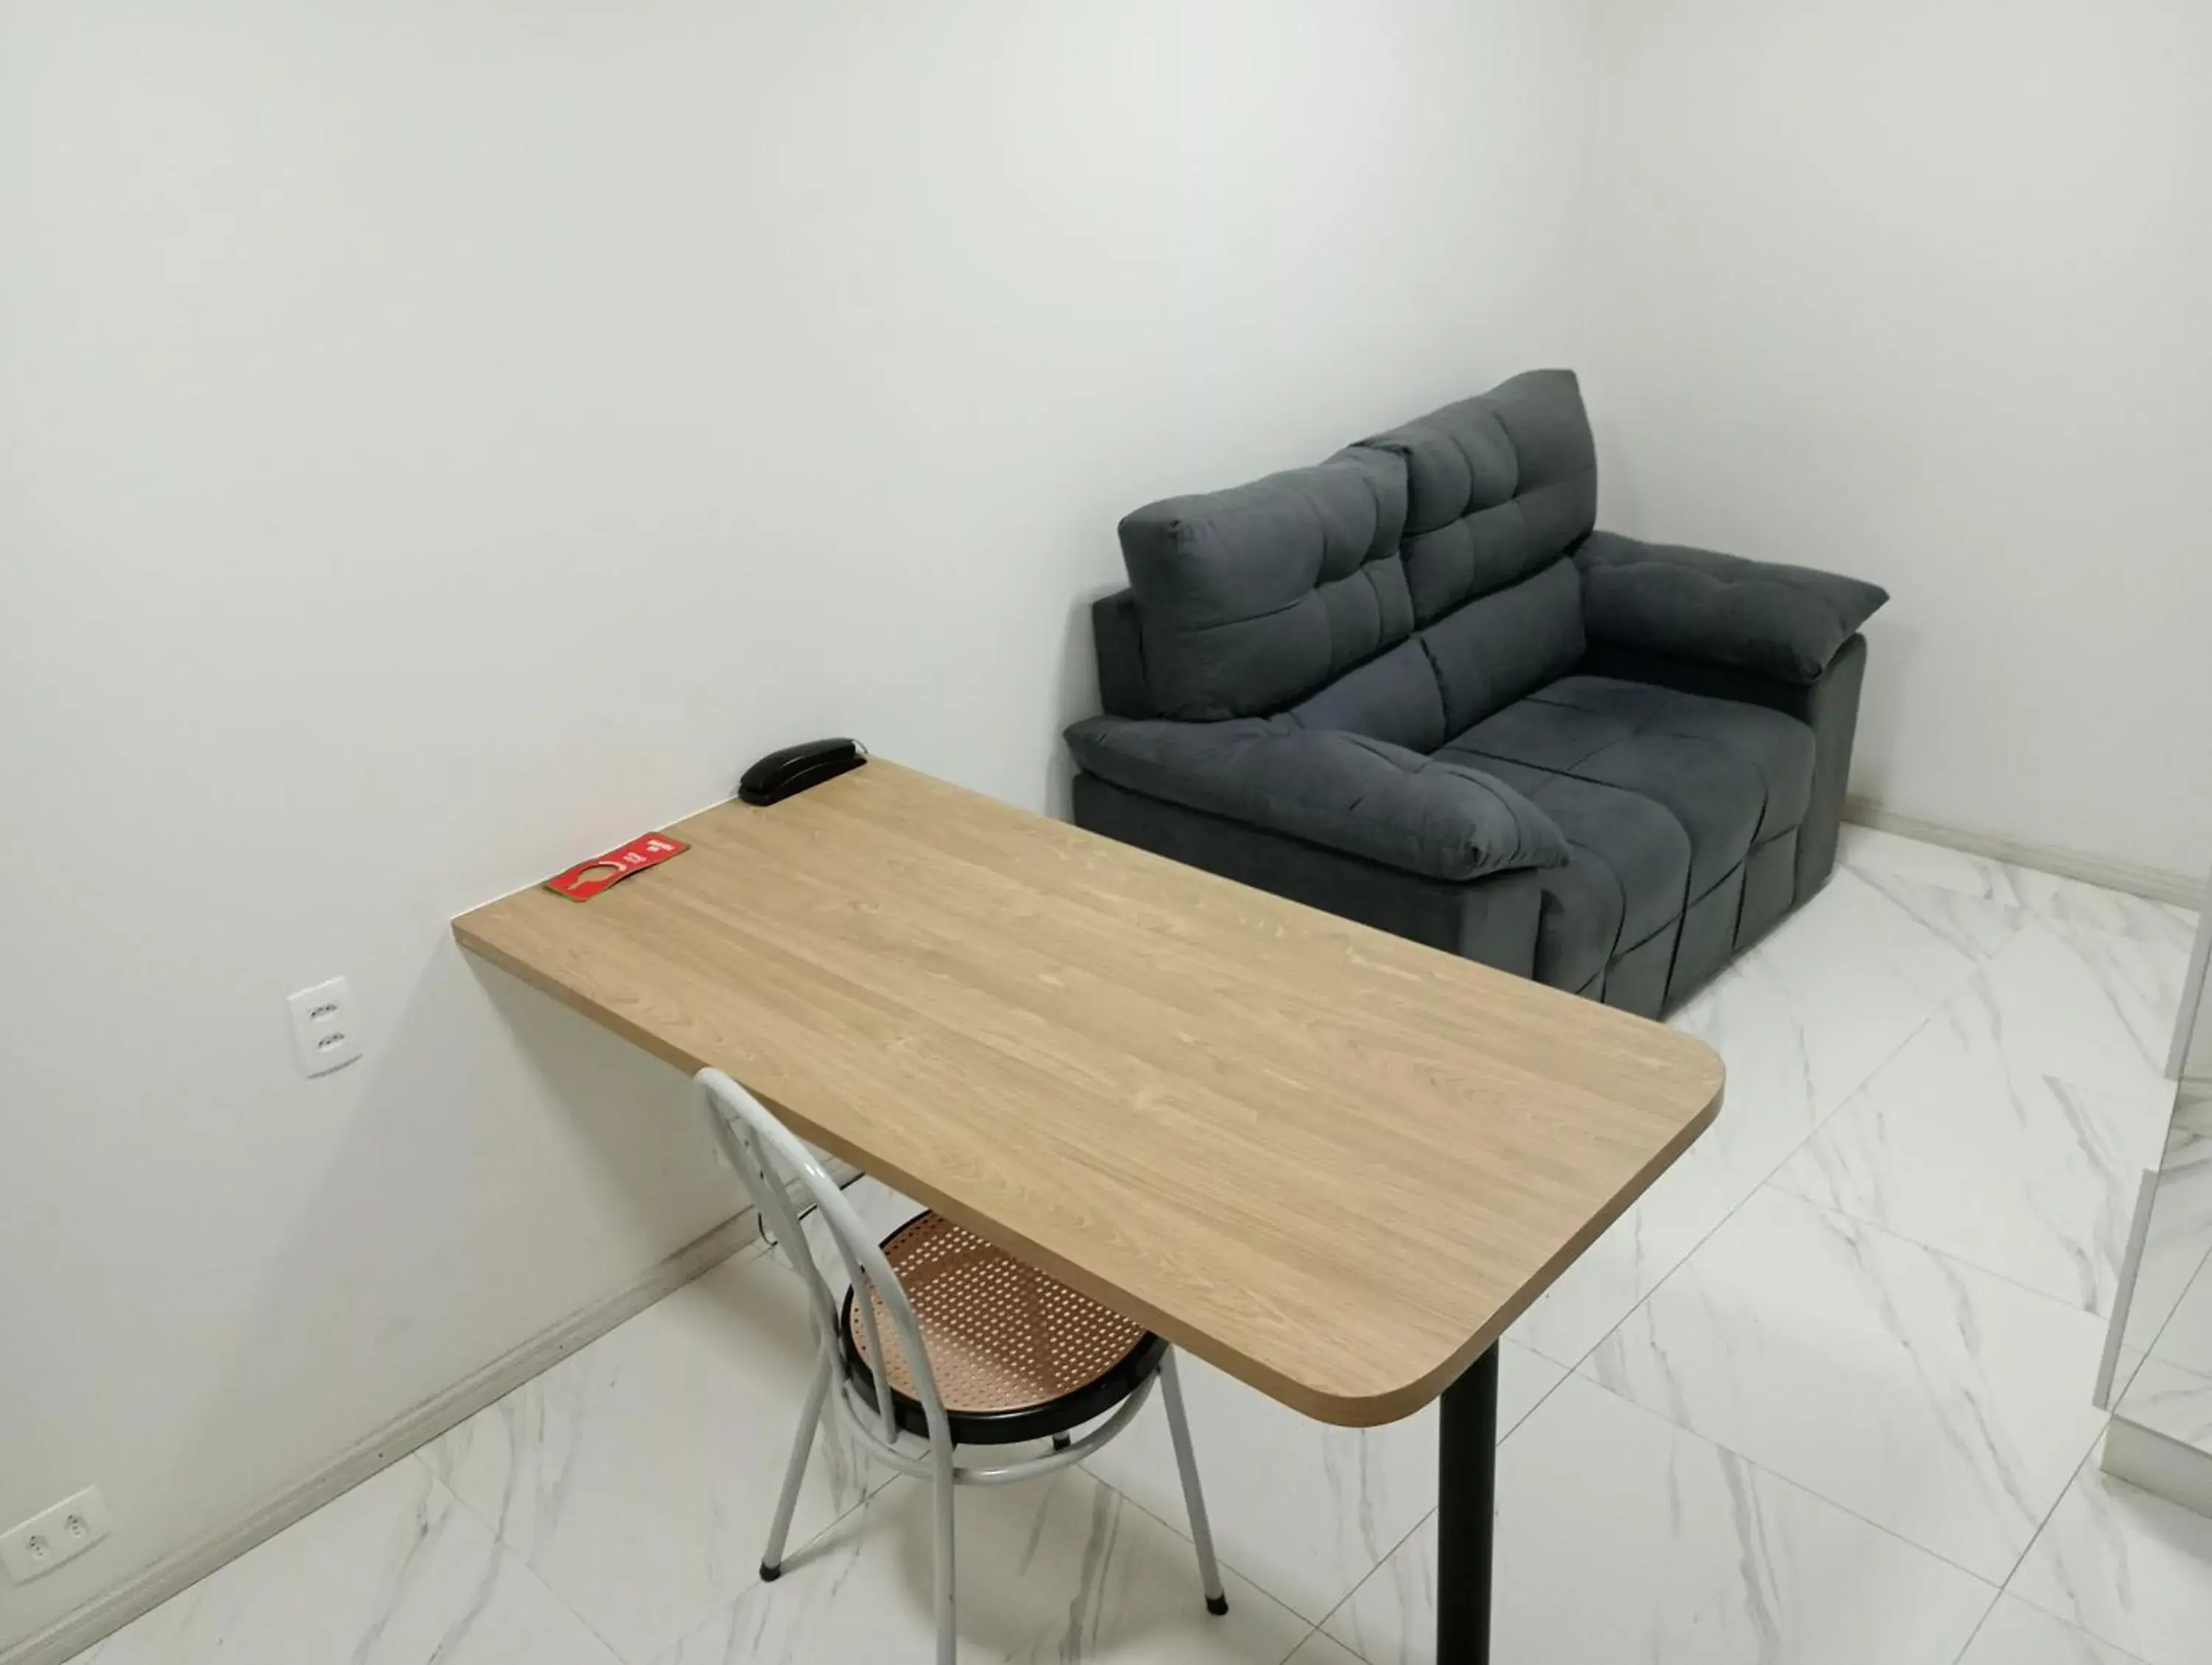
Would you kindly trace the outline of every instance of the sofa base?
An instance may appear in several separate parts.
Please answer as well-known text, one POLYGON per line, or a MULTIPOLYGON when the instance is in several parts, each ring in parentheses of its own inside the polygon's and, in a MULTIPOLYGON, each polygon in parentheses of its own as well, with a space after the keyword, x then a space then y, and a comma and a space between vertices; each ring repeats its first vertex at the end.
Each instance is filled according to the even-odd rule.
MULTIPOLYGON (((1740 863, 1666 927, 1615 957, 1574 992, 1647 1017, 1674 1010, 1822 888, 1833 869, 1867 653, 1863 636, 1852 636, 1818 681, 1804 686, 1687 660, 1594 647, 1580 672, 1626 678, 1782 711, 1813 729, 1814 754, 1809 802, 1799 826, 1753 846, 1740 863)), ((1073 786, 1076 824, 1205 870, 1526 977, 1539 978, 1538 938, 1545 893, 1542 875, 1517 870, 1462 883, 1430 879, 1146 795, 1079 771, 1073 786)), ((1546 981, 1565 981, 1559 966, 1546 981)))

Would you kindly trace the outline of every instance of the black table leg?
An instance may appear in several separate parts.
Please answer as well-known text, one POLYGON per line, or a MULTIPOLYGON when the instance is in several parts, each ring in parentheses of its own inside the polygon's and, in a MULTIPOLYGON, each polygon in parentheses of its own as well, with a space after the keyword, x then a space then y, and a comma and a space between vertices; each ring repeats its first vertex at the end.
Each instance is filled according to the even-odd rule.
POLYGON ((1437 1665, 1486 1665, 1489 1658, 1499 1353, 1493 1344, 1441 1397, 1436 1653, 1437 1665))

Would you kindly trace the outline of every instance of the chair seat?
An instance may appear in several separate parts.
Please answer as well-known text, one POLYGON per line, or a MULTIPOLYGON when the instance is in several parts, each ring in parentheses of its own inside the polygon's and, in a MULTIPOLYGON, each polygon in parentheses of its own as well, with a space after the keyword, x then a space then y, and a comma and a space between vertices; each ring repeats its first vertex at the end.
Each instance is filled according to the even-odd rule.
MULTIPOLYGON (((909 1297, 957 1444, 1005 1443, 1047 1437, 1106 1413, 1157 1370, 1166 1342, 933 1211, 922 1214, 883 1239, 881 1249, 909 1297)), ((912 1433, 928 1432, 909 1364, 878 1299, 876 1316, 899 1426, 912 1433)), ((852 1291, 848 1290, 841 1316, 840 1334, 846 1371, 872 1403, 875 1392, 864 1326, 852 1291)))

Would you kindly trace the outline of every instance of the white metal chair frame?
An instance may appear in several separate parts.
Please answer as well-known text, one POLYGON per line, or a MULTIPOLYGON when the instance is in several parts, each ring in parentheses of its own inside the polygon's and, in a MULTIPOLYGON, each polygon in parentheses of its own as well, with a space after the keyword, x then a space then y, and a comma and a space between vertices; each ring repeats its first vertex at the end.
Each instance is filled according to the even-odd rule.
POLYGON ((747 1091, 721 1071, 704 1069, 696 1075, 709 1127, 807 1291, 818 1355, 760 1567, 763 1580, 776 1579, 814 1437, 834 1381, 844 1386, 834 1397, 846 1425, 865 1449, 896 1472, 932 1481, 939 1665, 957 1665, 957 1636, 954 1577, 954 1486, 963 1484, 999 1485, 1038 1477, 1079 1461, 1124 1431, 1159 1382, 1208 1608, 1218 1615, 1227 1611, 1171 1346, 1162 1349, 1158 1367, 1098 1425, 1073 1441, 1059 1435, 1047 1454, 988 1468, 957 1464, 951 1431, 914 1308, 894 1268, 842 1193, 802 1142, 747 1091), (876 1403, 868 1405, 841 1362, 837 1304, 806 1243, 787 1186, 793 1179, 803 1188, 827 1226, 850 1279, 872 1368, 876 1403), (903 1446, 877 1316, 878 1300, 911 1370, 928 1431, 924 1449, 903 1446))

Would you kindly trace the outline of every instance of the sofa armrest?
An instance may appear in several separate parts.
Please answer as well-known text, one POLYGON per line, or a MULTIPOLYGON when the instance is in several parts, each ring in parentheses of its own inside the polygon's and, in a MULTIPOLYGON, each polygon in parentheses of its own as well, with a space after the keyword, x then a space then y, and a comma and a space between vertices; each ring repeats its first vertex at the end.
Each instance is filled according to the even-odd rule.
POLYGON ((1079 767, 1117 786, 1429 878, 1458 882, 1506 869, 1562 866, 1569 857, 1565 839, 1550 818, 1517 792, 1478 770, 1346 732, 1304 730, 1283 717, 1197 722, 1097 717, 1076 723, 1066 733, 1079 767))
POLYGON ((1881 586, 1845 576, 1680 546, 1647 544, 1601 531, 1586 538, 1575 555, 1582 576, 1584 630, 1592 642, 1732 666, 1802 685, 1816 682, 1840 648, 1889 597, 1881 586))
POLYGON ((1524 978, 1533 977, 1545 876, 1532 869, 1513 870, 1462 882, 1432 879, 1121 787, 1079 769, 1071 781, 1070 810, 1076 824, 1169 859, 1524 978))

